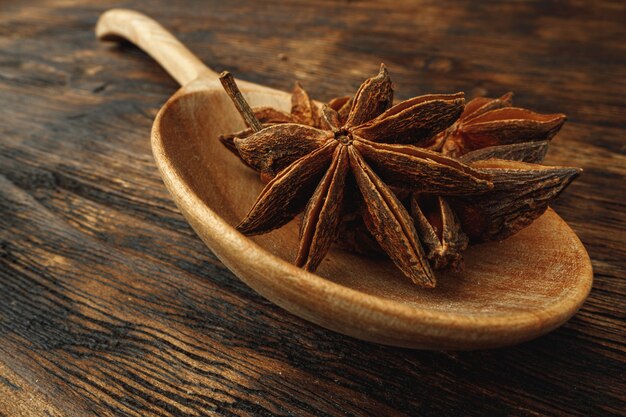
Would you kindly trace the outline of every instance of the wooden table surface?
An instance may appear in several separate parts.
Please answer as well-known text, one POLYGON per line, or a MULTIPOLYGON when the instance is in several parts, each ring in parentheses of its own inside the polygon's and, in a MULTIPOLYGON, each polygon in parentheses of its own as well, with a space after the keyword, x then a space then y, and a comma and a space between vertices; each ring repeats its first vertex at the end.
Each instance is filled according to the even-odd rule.
POLYGON ((85 0, 3 1, 0 5, 0 416, 121 416, 242 415, 345 416, 624 415, 626 384, 625 260, 626 256, 626 11, 623 1, 448 2, 304 1, 127 1, 110 3, 147 12, 179 36, 202 60, 217 70, 229 69, 241 78, 287 90, 297 78, 320 100, 351 92, 384 61, 389 66, 400 99, 424 93, 466 91, 468 95, 499 95, 513 89, 517 104, 543 112, 565 112, 570 119, 554 141, 546 162, 583 167, 584 173, 553 206, 581 237, 593 261, 596 282, 587 303, 570 322, 550 334, 522 345, 490 351, 460 352, 414 351, 366 343, 322 329, 289 314, 260 297, 230 273, 199 240, 170 200, 152 159, 148 138, 154 114, 178 86, 152 60, 131 45, 99 44, 92 29, 104 6, 85 0))

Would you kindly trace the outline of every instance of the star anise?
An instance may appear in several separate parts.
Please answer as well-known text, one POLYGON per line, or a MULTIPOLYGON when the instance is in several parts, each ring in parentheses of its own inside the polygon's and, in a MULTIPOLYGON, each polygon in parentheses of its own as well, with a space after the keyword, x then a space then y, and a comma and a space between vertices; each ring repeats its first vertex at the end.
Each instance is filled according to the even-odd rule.
POLYGON ((548 205, 579 173, 578 169, 545 166, 493 160, 494 159, 541 163, 545 155, 551 138, 559 131, 566 119, 565 115, 559 114, 542 115, 525 109, 512 107, 512 92, 496 99, 480 97, 470 101, 459 119, 450 127, 436 136, 429 148, 450 156, 455 156, 491 177, 495 187, 488 192, 470 199, 452 199, 452 206, 446 198, 414 193, 411 199, 412 214, 431 263, 439 267, 449 266, 458 267, 462 258, 461 254, 468 244, 467 234, 474 241, 502 240, 527 226, 547 209, 548 205), (475 162, 493 159, 488 162, 475 162))
POLYGON ((425 193, 460 196, 485 192, 494 186, 486 176, 464 164, 438 153, 406 144, 423 143, 453 123, 462 112, 464 103, 463 94, 431 95, 416 97, 392 106, 393 94, 390 77, 382 64, 379 74, 365 81, 354 96, 349 112, 343 124, 339 113, 328 105, 322 108, 320 122, 321 129, 297 123, 283 123, 264 127, 257 121, 252 121, 254 114, 239 92, 230 73, 222 73, 222 83, 254 133, 246 137, 235 137, 233 141, 242 159, 249 165, 272 179, 266 186, 249 212, 236 228, 247 235, 264 233, 284 225, 304 210, 300 231, 300 243, 295 263, 311 271, 315 270, 336 238, 345 203, 346 189, 353 180, 362 197, 364 222, 369 231, 399 269, 415 283, 427 287, 435 286, 435 277, 424 253, 411 217, 389 186, 425 193))
POLYGON ((424 286, 434 286, 435 279, 431 268, 458 267, 469 241, 501 240, 522 229, 545 211, 549 203, 579 174, 581 170, 494 159, 499 158, 538 162, 543 158, 549 140, 565 121, 563 115, 538 115, 527 110, 511 108, 498 112, 510 105, 510 94, 498 99, 474 99, 463 112, 463 94, 420 96, 392 106, 393 92, 386 68, 382 65, 379 74, 365 81, 354 96, 333 99, 319 111, 319 117, 309 116, 296 119, 294 113, 312 115, 315 104, 304 91, 293 91, 291 115, 268 108, 250 110, 229 73, 221 81, 250 128, 231 137, 230 148, 248 165, 261 173, 261 178, 269 182, 238 229, 247 234, 259 234, 280 227, 304 209, 296 264, 312 271, 318 266, 341 229, 342 246, 367 252, 382 248, 402 271, 415 282, 424 286), (362 230, 367 230, 376 240, 366 239, 362 230), (402 203, 410 209, 412 219, 402 203))

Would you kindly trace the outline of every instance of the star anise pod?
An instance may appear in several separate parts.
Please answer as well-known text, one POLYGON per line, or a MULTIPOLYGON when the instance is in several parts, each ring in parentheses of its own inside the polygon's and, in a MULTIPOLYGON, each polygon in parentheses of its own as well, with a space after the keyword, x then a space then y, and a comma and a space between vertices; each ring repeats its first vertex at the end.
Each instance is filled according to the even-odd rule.
MULTIPOLYGON (((379 75, 366 81, 355 96, 334 99, 322 108, 318 126, 323 129, 310 129, 306 125, 290 123, 284 115, 273 118, 274 129, 264 129, 238 91, 232 79, 224 78, 223 83, 251 129, 244 136, 233 139, 233 147, 244 162, 261 173, 261 177, 268 180, 278 175, 274 189, 268 185, 240 227, 246 233, 261 233, 286 223, 307 205, 301 230, 301 242, 296 263, 312 271, 318 265, 341 228, 341 245, 369 254, 381 247, 408 277, 425 286, 435 285, 431 267, 440 268, 448 266, 459 267, 462 253, 470 241, 501 240, 520 230, 542 214, 550 203, 581 171, 575 168, 550 167, 499 160, 479 161, 490 158, 505 158, 537 162, 543 158, 548 141, 556 131, 549 135, 540 117, 534 117, 536 123, 503 118, 509 132, 504 145, 493 145, 493 140, 473 141, 475 149, 459 157, 467 165, 436 153, 401 144, 406 143, 442 150, 446 140, 460 131, 450 126, 444 134, 433 136, 450 125, 449 110, 460 95, 416 97, 390 108, 392 99, 391 83, 383 65, 379 75), (475 189, 441 189, 446 182, 427 176, 436 173, 415 162, 416 158, 458 169, 471 176, 475 189), (247 230, 246 222, 255 217, 262 219, 273 210, 270 203, 274 199, 281 208, 279 215, 257 230, 247 230), (417 230, 410 227, 400 200, 410 209, 417 230), (278 197, 295 185, 295 191, 282 200, 278 197), (367 239, 362 230, 368 230, 376 240, 367 239), (541 136, 528 134, 534 130, 544 132, 543 141, 541 136), (304 163, 307 156, 311 160, 297 170, 296 162, 304 163), (415 232, 426 248, 424 255, 415 232), (356 180, 359 187, 353 191, 350 184, 356 180), (410 268, 411 258, 420 260, 410 268), (390 228, 390 213, 396 217, 390 228), (400 257, 396 250, 409 251, 400 257), (386 199, 384 206, 376 202, 386 199), (354 194, 357 189, 364 198, 354 194), (311 192, 314 196, 305 204, 311 192), (421 273, 415 274, 415 265, 421 273)), ((473 99, 469 119, 510 104, 510 94, 502 99, 473 99)), ((524 110, 513 114, 533 113, 524 110)))
POLYGON ((342 124, 339 112, 325 105, 321 112, 320 129, 296 123, 285 123, 264 127, 258 121, 238 90, 231 75, 224 72, 220 78, 227 92, 254 133, 244 138, 235 137, 233 141, 242 159, 250 166, 273 179, 268 183, 249 212, 236 228, 247 235, 264 233, 284 225, 304 210, 300 231, 300 243, 295 263, 311 271, 315 270, 336 238, 345 203, 346 188, 353 180, 362 196, 364 221, 369 231, 399 269, 415 283, 427 287, 435 286, 435 277, 424 253, 411 217, 389 186, 425 193, 460 196, 485 192, 493 186, 486 176, 455 160, 435 152, 406 144, 422 144, 452 124, 462 112, 464 103, 463 94, 417 96, 392 107, 393 95, 390 77, 382 64, 379 74, 365 81, 354 96, 349 113, 342 124))
MULTIPOLYGON (((550 201, 555 198, 581 171, 574 168, 549 167, 494 160, 490 168, 484 164, 478 165, 484 173, 490 175, 495 185, 491 191, 467 200, 456 199, 452 207, 446 198, 414 193, 411 199, 412 214, 421 238, 426 247, 429 259, 435 266, 458 268, 462 259, 461 254, 469 244, 466 232, 473 241, 501 240, 515 233, 528 225, 546 210, 550 201)), ((458 120, 450 127, 436 136, 428 148, 459 159, 473 166, 475 161, 497 159, 539 163, 544 159, 550 139, 559 131, 567 118, 562 114, 540 114, 524 109, 512 107, 512 92, 495 99, 481 97, 471 100, 458 120)))
POLYGON ((459 119, 450 127, 438 135, 428 147, 433 150, 437 150, 448 156, 458 157, 466 162, 483 159, 495 158, 520 160, 528 162, 541 162, 547 150, 548 141, 560 130, 566 119, 564 114, 539 114, 523 108, 512 107, 512 93, 508 93, 499 98, 495 99, 484 97, 475 98, 468 103, 459 119))

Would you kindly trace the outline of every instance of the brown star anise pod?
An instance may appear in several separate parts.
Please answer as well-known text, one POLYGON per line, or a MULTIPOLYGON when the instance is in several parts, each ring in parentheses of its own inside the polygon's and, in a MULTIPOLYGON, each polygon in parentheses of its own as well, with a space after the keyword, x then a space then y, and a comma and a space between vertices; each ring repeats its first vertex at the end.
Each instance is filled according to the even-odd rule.
POLYGON ((241 158, 250 166, 272 179, 266 186, 249 212, 236 228, 247 235, 264 233, 284 225, 304 210, 300 233, 300 243, 295 264, 314 271, 336 239, 345 203, 346 188, 353 180, 360 192, 363 204, 362 215, 368 230, 399 269, 415 283, 427 287, 435 286, 435 277, 424 253, 411 217, 389 186, 438 195, 464 195, 485 192, 493 186, 488 178, 464 164, 435 152, 405 144, 424 142, 453 123, 462 112, 464 103, 463 94, 417 96, 392 107, 393 95, 391 82, 385 66, 381 65, 380 74, 365 81, 354 96, 349 112, 343 124, 339 113, 328 105, 322 108, 320 120, 321 129, 297 123, 284 123, 263 127, 240 94, 231 75, 224 72, 220 78, 227 92, 254 133, 244 137, 234 137, 233 142, 241 158))
POLYGON ((468 244, 468 235, 474 241, 502 240, 527 226, 547 209, 548 205, 579 173, 578 169, 555 167, 500 161, 493 159, 540 163, 545 156, 550 139, 559 131, 566 119, 565 115, 559 114, 542 115, 525 109, 511 107, 513 93, 508 93, 497 99, 482 97, 471 100, 458 120, 450 127, 437 135, 428 147, 459 159, 492 178, 495 186, 492 190, 470 199, 451 199, 452 205, 443 197, 414 193, 411 198, 412 214, 422 241, 426 247, 429 260, 437 267, 453 266, 458 268, 462 259, 461 254, 468 244), (485 162, 476 162, 482 160, 493 160, 485 162))
POLYGON ((420 96, 391 107, 393 95, 387 69, 382 65, 378 76, 366 80, 354 96, 333 99, 319 111, 319 117, 301 117, 296 124, 294 114, 314 115, 315 104, 298 85, 292 96, 292 113, 288 114, 269 108, 251 110, 238 90, 230 74, 223 74, 222 83, 250 128, 222 141, 248 165, 261 173, 261 178, 269 182, 238 229, 247 234, 263 233, 283 225, 304 209, 296 264, 314 271, 341 230, 340 244, 346 247, 369 253, 381 247, 405 274, 421 286, 434 286, 435 280, 431 268, 459 267, 462 253, 470 241, 501 240, 526 227, 547 209, 548 205, 581 171, 574 168, 551 167, 492 158, 539 162, 545 153, 547 142, 562 125, 564 117, 543 116, 521 109, 508 108, 508 112, 494 112, 510 104, 510 94, 498 99, 475 99, 463 113, 463 94, 420 96), (480 119, 486 137, 472 136, 468 146, 462 134, 467 124, 492 111, 491 119, 480 119), (444 149, 460 149, 447 142, 464 144, 459 161, 449 157, 444 149), (506 131, 494 133, 493 121, 506 131), (558 126, 547 127, 552 119, 560 119, 558 126), (376 240, 366 239, 362 230, 367 230, 376 240), (410 208, 411 220, 403 204, 410 208), (512 115, 527 116, 518 120, 512 115), (450 126, 462 114, 461 119, 450 126))

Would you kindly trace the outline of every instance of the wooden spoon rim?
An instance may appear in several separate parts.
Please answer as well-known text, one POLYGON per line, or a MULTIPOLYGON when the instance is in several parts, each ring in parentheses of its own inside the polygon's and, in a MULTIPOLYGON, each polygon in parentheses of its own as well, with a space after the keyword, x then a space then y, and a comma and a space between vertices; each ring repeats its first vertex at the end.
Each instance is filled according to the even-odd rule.
MULTIPOLYGON (((568 319, 580 308, 591 289, 593 276, 590 260, 580 240, 566 223, 550 209, 545 215, 553 215, 574 239, 577 252, 586 257, 585 267, 580 273, 575 286, 565 290, 562 296, 554 303, 547 303, 547 307, 518 313, 497 313, 493 315, 466 314, 429 310, 369 294, 338 284, 320 276, 301 269, 269 252, 236 230, 203 202, 182 178, 177 169, 167 157, 160 134, 163 115, 178 100, 191 93, 221 87, 218 83, 212 80, 196 80, 173 95, 158 112, 153 125, 151 139, 153 154, 162 177, 176 204, 197 233, 222 262, 250 287, 282 307, 291 311, 293 306, 305 307, 309 314, 299 311, 298 315, 329 328, 335 327, 317 316, 319 308, 310 295, 314 293, 326 301, 328 311, 324 315, 354 314, 355 305, 379 326, 399 332, 397 345, 412 346, 410 342, 401 342, 413 338, 438 337, 443 329, 463 332, 463 339, 475 339, 477 346, 484 344, 496 346, 529 339, 553 329, 568 319), (240 260, 244 262, 253 258, 257 268, 277 270, 282 281, 264 276, 251 282, 241 273, 237 264, 226 255, 234 253, 247 253, 240 260), (197 230, 200 223, 211 235, 220 237, 210 241, 197 230)), ((244 92, 259 91, 284 96, 284 92, 244 82, 240 84, 244 92)), ((363 335, 361 330, 352 335, 363 335)))

